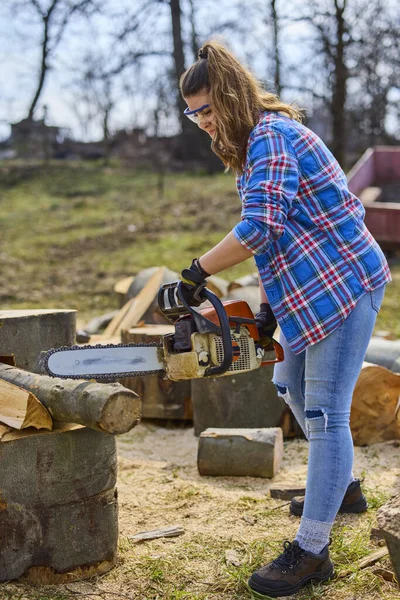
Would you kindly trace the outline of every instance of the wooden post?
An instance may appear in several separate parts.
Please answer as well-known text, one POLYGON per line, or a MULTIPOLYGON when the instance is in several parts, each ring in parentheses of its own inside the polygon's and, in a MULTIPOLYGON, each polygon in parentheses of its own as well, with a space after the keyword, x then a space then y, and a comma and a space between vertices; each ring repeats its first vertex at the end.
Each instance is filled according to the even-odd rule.
POLYGON ((1 486, 0 509, 0 582, 23 577, 34 583, 48 584, 66 582, 102 574, 114 566, 116 560, 118 535, 116 483, 117 463, 115 437, 76 425, 64 425, 50 432, 14 431, 0 428, 0 476, 1 486))
POLYGON ((58 421, 78 423, 99 431, 115 434, 125 433, 137 425, 140 420, 141 402, 137 394, 125 388, 120 383, 112 383, 104 384, 91 381, 54 378, 27 372, 4 364, 0 364, 0 378, 32 392, 49 411, 54 420, 58 421))
POLYGON ((281 428, 239 429, 226 429, 210 428, 200 434, 198 450, 198 470, 201 475, 222 476, 233 476, 274 477, 281 465, 283 454, 283 437, 281 428))
POLYGON ((72 346, 75 342, 76 320, 76 310, 46 310, 38 309, 36 310, 14 310, 0 311, 0 355, 4 356, 9 355, 15 355, 15 366, 35 373, 41 373, 40 360, 41 352, 64 346, 72 346))
POLYGON ((378 526, 383 533, 397 579, 400 586, 400 493, 394 497, 378 510, 377 515, 378 526))

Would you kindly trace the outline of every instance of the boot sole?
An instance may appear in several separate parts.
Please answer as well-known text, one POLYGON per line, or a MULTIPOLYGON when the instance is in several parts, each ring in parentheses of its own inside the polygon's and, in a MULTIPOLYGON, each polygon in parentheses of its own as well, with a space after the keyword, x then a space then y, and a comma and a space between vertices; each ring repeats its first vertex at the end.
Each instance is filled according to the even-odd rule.
POLYGON ((256 584, 250 583, 249 579, 249 586, 255 597, 263 598, 267 596, 274 598, 289 596, 297 592, 303 587, 308 584, 312 582, 322 582, 326 581, 331 578, 334 574, 334 569, 332 564, 326 571, 324 571, 317 575, 317 574, 306 576, 295 585, 290 588, 291 589, 277 591, 276 589, 267 590, 266 588, 262 588, 256 584))
MULTIPOLYGON (((342 504, 340 507, 338 512, 343 513, 351 513, 358 514, 366 511, 368 507, 368 504, 364 496, 357 501, 353 503, 349 504, 342 504)), ((290 505, 290 513, 295 516, 302 516, 303 512, 303 506, 297 507, 295 504, 294 506, 290 505)))

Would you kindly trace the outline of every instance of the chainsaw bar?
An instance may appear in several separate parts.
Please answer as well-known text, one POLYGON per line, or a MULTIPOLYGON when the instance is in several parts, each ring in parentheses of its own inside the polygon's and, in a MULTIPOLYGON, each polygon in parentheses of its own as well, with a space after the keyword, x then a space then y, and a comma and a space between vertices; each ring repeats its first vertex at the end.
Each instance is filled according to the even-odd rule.
POLYGON ((166 372, 158 349, 162 350, 162 345, 155 342, 148 343, 94 345, 80 346, 66 346, 50 350, 46 355, 44 361, 44 367, 50 376, 66 379, 94 379, 98 380, 161 374, 166 372), (104 373, 104 370, 100 373, 90 372, 90 368, 98 365, 100 369, 104 369, 104 364, 113 364, 119 365, 115 372, 104 373), (134 349, 151 348, 154 352, 143 353, 139 352, 130 356, 126 349, 134 349), (150 369, 132 370, 134 365, 144 364, 148 361, 150 369), (88 372, 79 373, 80 369, 87 369, 88 372), (155 366, 159 368, 150 368, 155 366))

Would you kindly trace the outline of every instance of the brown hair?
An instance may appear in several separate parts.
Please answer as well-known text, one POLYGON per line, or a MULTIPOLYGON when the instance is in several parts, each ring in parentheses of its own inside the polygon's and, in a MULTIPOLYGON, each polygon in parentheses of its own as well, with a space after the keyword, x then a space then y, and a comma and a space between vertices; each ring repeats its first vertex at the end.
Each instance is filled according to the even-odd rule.
POLYGON ((212 149, 221 159, 227 168, 232 170, 237 174, 242 174, 246 158, 247 141, 250 133, 260 118, 259 111, 281 112, 298 121, 303 120, 299 109, 283 102, 274 94, 266 91, 261 84, 247 68, 243 66, 227 48, 218 41, 210 40, 199 50, 199 58, 180 78, 180 89, 183 97, 191 97, 202 92, 209 93, 211 97, 212 108, 217 118, 217 130, 212 142, 212 149))

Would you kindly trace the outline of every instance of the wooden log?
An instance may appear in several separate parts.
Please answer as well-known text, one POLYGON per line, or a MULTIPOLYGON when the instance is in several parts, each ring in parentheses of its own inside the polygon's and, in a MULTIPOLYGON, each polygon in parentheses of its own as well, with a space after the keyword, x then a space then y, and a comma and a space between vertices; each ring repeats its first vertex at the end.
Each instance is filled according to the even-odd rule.
POLYGON ((38 373, 40 372, 40 352, 63 346, 72 346, 75 342, 76 318, 76 310, 38 310, 14 310, 0 311, 0 355, 15 355, 15 364, 19 368, 38 373))
POLYGON ((367 349, 365 360, 367 362, 385 367, 395 373, 400 373, 400 340, 393 341, 376 337, 373 337, 370 342, 367 349))
POLYGON ((78 426, 71 427, 67 425, 45 433, 12 432, 2 436, 0 444, 0 472, 1 488, 0 511, 0 582, 23 577, 34 583, 61 583, 104 573, 116 563, 118 530, 117 513, 118 507, 115 487, 117 468, 115 437, 78 426))
POLYGON ((281 465, 283 454, 283 437, 281 428, 237 429, 210 428, 200 434, 198 450, 198 470, 201 475, 220 476, 241 476, 264 477, 272 478, 278 471, 281 465))
MULTIPOLYGON (((190 381, 174 382, 165 378, 165 374, 137 377, 129 377, 121 379, 120 383, 127 388, 132 390, 138 394, 142 401, 142 418, 158 419, 191 420, 193 416, 193 408, 191 398, 191 388, 190 381)), ((140 328, 133 328, 127 331, 121 331, 121 337, 122 343, 141 343, 160 342, 161 336, 173 332, 175 328, 171 325, 147 325, 140 328)))
POLYGON ((400 375, 392 372, 381 366, 364 363, 354 390, 351 410, 350 425, 354 444, 360 446, 396 439, 400 439, 400 420, 396 416, 400 391, 400 375))
POLYGON ((295 420, 282 398, 278 397, 277 390, 271 381, 273 372, 273 365, 267 365, 252 372, 224 377, 197 379, 191 381, 191 394, 193 405, 193 415, 195 434, 199 436, 201 432, 210 427, 229 428, 284 427, 283 433, 286 438, 294 432, 300 436, 302 430, 296 425, 295 420))
POLYGON ((96 430, 114 434, 126 433, 140 422, 141 402, 137 394, 125 388, 119 383, 113 383, 105 384, 82 380, 67 380, 30 373, 7 365, 0 365, 0 379, 7 381, 33 393, 48 410, 55 421, 79 423, 96 430))
POLYGON ((6 381, 0 379, 0 421, 16 429, 23 429, 31 426, 37 429, 52 429, 52 420, 49 413, 32 392, 28 391, 6 381))
POLYGON ((290 500, 297 496, 305 496, 305 486, 286 485, 282 485, 282 484, 277 487, 272 487, 269 489, 271 498, 279 499, 284 500, 290 500))
POLYGON ((377 521, 379 527, 383 533, 397 579, 400 585, 400 494, 399 494, 392 498, 383 506, 377 511, 377 521))

